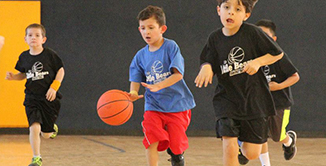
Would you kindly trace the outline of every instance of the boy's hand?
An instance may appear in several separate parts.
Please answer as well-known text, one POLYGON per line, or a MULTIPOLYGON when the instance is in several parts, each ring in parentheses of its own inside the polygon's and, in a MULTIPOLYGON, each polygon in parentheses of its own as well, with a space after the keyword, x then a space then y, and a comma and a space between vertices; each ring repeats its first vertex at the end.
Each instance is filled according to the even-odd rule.
POLYGON ((276 91, 282 89, 283 89, 279 83, 272 81, 268 83, 270 84, 269 85, 270 91, 276 91))
POLYGON ((141 82, 141 85, 145 87, 146 88, 147 88, 152 92, 156 92, 162 89, 156 84, 147 84, 143 82, 141 82))
POLYGON ((143 95, 138 95, 138 93, 137 92, 133 93, 132 92, 128 93, 127 91, 127 93, 131 100, 133 102, 141 98, 143 98, 143 95))
POLYGON ((213 74, 212 68, 210 64, 206 64, 202 66, 200 71, 197 76, 195 80, 196 87, 197 87, 201 88, 204 83, 204 87, 207 87, 208 83, 211 84, 212 84, 213 74))
POLYGON ((256 72, 257 74, 257 72, 261 66, 258 60, 255 59, 251 61, 244 67, 243 72, 245 72, 250 75, 254 75, 256 72))
POLYGON ((54 89, 50 88, 49 88, 46 94, 46 99, 51 102, 56 98, 56 91, 54 89))
POLYGON ((5 79, 8 80, 13 80, 14 78, 13 79, 14 75, 12 72, 7 72, 6 75, 5 79))

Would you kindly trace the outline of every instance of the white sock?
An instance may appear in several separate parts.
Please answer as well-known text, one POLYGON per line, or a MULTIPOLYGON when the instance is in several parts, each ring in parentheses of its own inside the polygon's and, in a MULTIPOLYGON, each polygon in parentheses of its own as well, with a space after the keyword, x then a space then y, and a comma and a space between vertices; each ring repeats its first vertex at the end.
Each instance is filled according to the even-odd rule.
POLYGON ((292 141, 293 141, 291 137, 290 136, 288 142, 284 143, 283 144, 287 147, 289 147, 291 145, 292 141))
POLYGON ((260 154, 259 158, 261 162, 262 166, 271 166, 269 157, 269 153, 267 151, 266 153, 260 154))

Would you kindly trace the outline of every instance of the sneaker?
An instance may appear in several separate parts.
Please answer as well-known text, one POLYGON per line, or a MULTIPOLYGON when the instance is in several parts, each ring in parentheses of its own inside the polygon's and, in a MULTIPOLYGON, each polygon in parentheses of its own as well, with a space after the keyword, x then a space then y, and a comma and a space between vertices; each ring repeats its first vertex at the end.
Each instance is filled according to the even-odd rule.
POLYGON ((297 149, 296 144, 297 136, 295 132, 293 131, 288 131, 287 133, 290 138, 292 138, 292 142, 290 146, 288 147, 287 147, 283 145, 284 157, 286 160, 290 160, 295 157, 296 153, 297 153, 297 149))
POLYGON ((167 152, 171 157, 172 158, 167 161, 171 161, 172 166, 184 166, 184 159, 183 154, 177 155, 174 154, 170 149, 169 147, 167 150, 167 152))
POLYGON ((240 148, 239 147, 239 152, 238 157, 239 163, 242 165, 246 165, 249 161, 242 153, 240 148))
POLYGON ((55 123, 53 129, 56 131, 54 132, 53 133, 50 137, 52 139, 53 139, 57 136, 58 132, 58 127, 55 123))
POLYGON ((33 157, 32 160, 31 164, 28 166, 42 166, 42 158, 40 157, 33 157))

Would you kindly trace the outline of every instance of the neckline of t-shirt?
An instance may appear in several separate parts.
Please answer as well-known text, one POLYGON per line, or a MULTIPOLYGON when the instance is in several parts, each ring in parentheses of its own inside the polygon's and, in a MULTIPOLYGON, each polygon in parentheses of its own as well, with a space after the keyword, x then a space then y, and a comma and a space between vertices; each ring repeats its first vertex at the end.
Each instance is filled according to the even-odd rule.
POLYGON ((43 48, 42 52, 38 54, 34 55, 30 54, 30 50, 28 50, 28 54, 32 57, 36 57, 40 55, 44 52, 46 48, 43 48))
POLYGON ((156 53, 162 49, 166 42, 166 38, 163 38, 163 41, 164 39, 162 46, 161 44, 160 48, 154 51, 150 51, 149 49, 149 45, 148 44, 146 49, 147 51, 148 52, 152 54, 156 53))
POLYGON ((235 34, 228 36, 223 33, 223 28, 220 29, 221 32, 223 36, 227 38, 231 38, 237 36, 242 28, 243 28, 244 24, 244 22, 240 27, 239 29, 235 34))

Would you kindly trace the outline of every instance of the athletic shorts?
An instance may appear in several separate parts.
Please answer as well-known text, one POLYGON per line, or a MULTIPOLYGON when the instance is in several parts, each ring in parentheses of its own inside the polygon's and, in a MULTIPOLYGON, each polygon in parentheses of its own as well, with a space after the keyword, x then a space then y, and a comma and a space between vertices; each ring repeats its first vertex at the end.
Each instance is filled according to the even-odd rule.
POLYGON ((285 108, 287 109, 278 109, 276 110, 276 114, 277 115, 268 117, 269 136, 271 137, 273 141, 278 142, 284 140, 286 137, 286 128, 289 122, 290 112, 290 108, 285 108))
POLYGON ((157 150, 159 151, 163 151, 170 148, 175 155, 182 154, 189 146, 188 143, 188 139, 186 133, 186 131, 190 123, 191 115, 191 110, 181 112, 173 113, 166 113, 155 111, 145 111, 144 115, 144 119, 142 123, 143 132, 144 134, 144 138, 143 143, 146 149, 153 143, 159 142, 157 150))
POLYGON ((56 98, 55 100, 51 102, 45 99, 45 97, 32 96, 30 95, 28 96, 26 95, 24 103, 26 114, 28 119, 29 125, 30 126, 35 122, 39 122, 41 126, 41 131, 44 132, 54 132, 53 126, 58 116, 61 105, 60 103, 60 99, 56 98))
POLYGON ((250 120, 237 120, 229 118, 222 118, 217 120, 216 125, 216 133, 218 138, 222 138, 223 136, 232 137, 238 137, 239 141, 246 142, 260 144, 264 143, 267 141, 268 133, 267 118, 262 118, 250 120))

